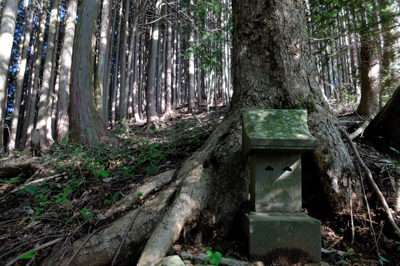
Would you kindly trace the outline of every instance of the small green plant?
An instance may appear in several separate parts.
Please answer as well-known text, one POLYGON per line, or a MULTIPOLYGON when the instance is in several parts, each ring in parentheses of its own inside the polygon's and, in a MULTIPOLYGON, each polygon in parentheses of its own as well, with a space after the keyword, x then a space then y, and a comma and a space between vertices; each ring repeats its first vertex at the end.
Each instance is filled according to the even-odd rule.
POLYGON ((109 205, 118 200, 119 196, 120 196, 120 192, 115 192, 117 193, 112 194, 110 198, 110 200, 105 200, 104 203, 105 205, 109 205))
POLYGON ((35 186, 29 185, 27 185, 23 187, 17 192, 17 196, 18 195, 26 191, 30 193, 32 195, 34 195, 36 190, 35 186))
POLYGON ((385 262, 390 262, 388 260, 381 256, 378 261, 381 265, 384 265, 385 262))
POLYGON ((217 266, 220 264, 220 261, 222 257, 222 255, 221 253, 217 251, 214 254, 211 250, 207 249, 206 252, 209 257, 209 259, 205 259, 201 260, 206 264, 208 264, 208 263, 212 265, 217 266))
POLYGON ((140 191, 137 192, 137 197, 139 198, 145 195, 144 194, 144 193, 140 191))
POLYGON ((84 208, 80 210, 80 212, 83 217, 85 221, 87 221, 91 220, 94 216, 95 214, 89 211, 88 209, 84 208))
POLYGON ((24 254, 19 257, 18 256, 18 260, 23 259, 30 259, 36 256, 35 251, 36 250, 33 250, 29 251, 30 252, 24 254))
MULTIPOLYGON (((400 257, 400 252, 399 254, 400 248, 400 241, 396 241, 392 239, 390 240, 393 241, 397 246, 397 257, 400 257)), ((399 235, 400 233, 398 232, 394 232, 399 235)))

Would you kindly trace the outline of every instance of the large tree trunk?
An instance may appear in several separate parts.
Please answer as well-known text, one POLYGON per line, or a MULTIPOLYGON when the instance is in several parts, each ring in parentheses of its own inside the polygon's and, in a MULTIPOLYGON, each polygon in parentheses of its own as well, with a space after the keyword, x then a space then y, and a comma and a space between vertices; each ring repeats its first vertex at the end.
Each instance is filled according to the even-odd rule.
MULTIPOLYGON (((249 189, 249 158, 242 153, 242 141, 240 109, 244 108, 277 109, 284 108, 309 109, 309 127, 313 135, 319 139, 319 146, 314 153, 315 164, 319 169, 326 196, 333 209, 338 212, 347 212, 348 183, 353 170, 352 161, 336 127, 336 121, 322 95, 316 79, 315 68, 309 50, 303 1, 283 0, 258 0, 248 1, 234 0, 233 5, 233 61, 234 77, 233 84, 235 89, 229 111, 224 119, 200 150, 191 156, 175 174, 175 179, 179 184, 174 200, 155 228, 144 249, 137 265, 154 265, 164 257, 167 251, 178 238, 185 225, 195 226, 197 219, 211 227, 216 227, 217 234, 224 234, 229 228, 242 203, 247 200, 249 189)), ((116 230, 114 225, 113 230, 105 229, 94 235, 94 239, 83 246, 84 252, 79 253, 76 264, 82 265, 98 255, 102 257, 102 261, 91 265, 103 265, 111 262, 114 252, 105 252, 106 248, 116 241, 114 236, 103 240, 106 235, 116 230)), ((125 244, 136 245, 139 240, 130 240, 125 244)), ((73 244, 72 250, 77 251, 80 241, 73 244)), ((148 210, 148 215, 154 215, 153 210, 148 210)), ((359 188, 356 181, 352 180, 355 184, 354 188, 359 188)), ((128 235, 136 235, 131 231, 128 235)), ((360 195, 356 190, 356 197, 360 195)))
POLYGON ((373 135, 383 137, 388 146, 396 148, 398 150, 400 150, 400 115, 400 85, 394 93, 391 99, 387 103, 382 110, 374 119, 368 127, 365 132, 366 135, 373 135))
POLYGON ((94 68, 93 70, 94 60, 95 45, 97 22, 97 17, 100 6, 100 0, 82 0, 80 6, 78 22, 76 28, 76 33, 74 42, 72 62, 70 106, 70 123, 72 130, 70 137, 71 140, 80 142, 91 146, 97 142, 105 140, 107 131, 101 120, 100 115, 97 111, 94 101, 94 68))
POLYGON ((4 4, 3 12, 1 21, 0 36, 0 77, 0 150, 4 149, 3 148, 3 131, 4 123, 6 116, 6 95, 8 86, 8 82, 9 66, 11 56, 11 52, 13 44, 13 40, 15 29, 16 20, 19 1, 11 0, 7 0, 4 4))

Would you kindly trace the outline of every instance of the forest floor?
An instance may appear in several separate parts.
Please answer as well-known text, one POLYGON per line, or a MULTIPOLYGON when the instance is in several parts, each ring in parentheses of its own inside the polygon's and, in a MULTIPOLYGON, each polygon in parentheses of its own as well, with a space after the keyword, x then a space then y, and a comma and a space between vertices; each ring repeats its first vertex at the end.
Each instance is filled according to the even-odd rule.
MULTIPOLYGON (((46 152, 38 153, 33 157, 31 150, 0 160, 0 225, 0 265, 5 265, 14 259, 16 265, 40 265, 42 260, 52 252, 58 251, 61 256, 73 241, 89 235, 97 229, 111 223, 131 210, 143 204, 152 194, 146 194, 139 189, 155 176, 169 170, 178 169, 184 161, 203 144, 216 126, 222 119, 227 107, 219 107, 217 111, 211 110, 208 114, 203 108, 193 115, 186 114, 186 108, 182 108, 164 119, 159 129, 147 131, 145 124, 126 123, 110 130, 110 134, 118 139, 118 145, 100 144, 94 147, 86 147, 66 142, 59 143, 46 152), (135 195, 139 200, 126 210, 117 212, 109 218, 103 216, 110 208, 129 195, 135 195)), ((353 210, 354 226, 349 215, 331 213, 318 182, 307 182, 306 176, 315 177, 315 170, 306 166, 303 175, 303 211, 321 221, 322 227, 322 263, 314 265, 400 265, 400 242, 387 221, 386 215, 370 185, 365 179, 364 184, 369 205, 369 210, 364 206, 353 210)), ((360 135, 355 141, 359 153, 371 171, 375 180, 391 208, 394 203, 394 190, 396 180, 400 178, 400 153, 360 135)), ((247 261, 245 242, 244 236, 238 228, 232 228, 232 234, 222 237, 210 228, 202 237, 195 235, 186 235, 177 241, 170 253, 179 255, 184 251, 196 255, 209 249, 238 260, 247 261)), ((342 124, 351 133, 365 121, 349 108, 340 111, 335 111, 342 124)), ((301 263, 288 263, 285 258, 278 258, 272 265, 305 265, 301 263)), ((400 222, 399 213, 392 211, 395 220, 400 222)), ((189 265, 202 262, 184 261, 189 265)), ((303 163, 311 155, 307 154, 303 158, 303 163)), ((155 189, 154 193, 162 189, 161 185, 155 189)))

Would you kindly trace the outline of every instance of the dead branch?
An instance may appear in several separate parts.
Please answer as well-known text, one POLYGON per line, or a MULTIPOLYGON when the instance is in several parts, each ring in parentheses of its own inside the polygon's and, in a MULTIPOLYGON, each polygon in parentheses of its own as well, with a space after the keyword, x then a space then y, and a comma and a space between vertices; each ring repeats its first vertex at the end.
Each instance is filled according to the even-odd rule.
POLYGON ((379 188, 373 179, 372 175, 370 171, 361 158, 354 144, 351 139, 345 131, 341 129, 342 134, 343 134, 347 141, 349 143, 353 150, 357 159, 366 173, 369 181, 374 190, 377 195, 380 202, 384 208, 385 211, 387 215, 389 221, 393 228, 396 232, 400 233, 400 229, 395 222, 390 211, 390 209, 384 197, 379 188))
POLYGON ((370 209, 368 201, 366 194, 365 189, 363 182, 363 179, 359 165, 358 163, 357 166, 359 171, 361 183, 362 188, 364 196, 364 199, 366 203, 369 219, 370 224, 372 232, 373 238, 374 236, 375 245, 377 248, 377 254, 379 258, 380 254, 381 253, 379 253, 376 235, 374 230, 372 218, 370 209))

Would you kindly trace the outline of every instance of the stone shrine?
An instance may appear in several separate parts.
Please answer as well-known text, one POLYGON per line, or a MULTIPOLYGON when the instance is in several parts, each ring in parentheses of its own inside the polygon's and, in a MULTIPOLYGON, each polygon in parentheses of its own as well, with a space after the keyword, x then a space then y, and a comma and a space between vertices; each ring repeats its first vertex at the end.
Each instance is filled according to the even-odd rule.
POLYGON ((320 221, 301 213, 302 202, 301 185, 301 153, 316 150, 319 141, 310 134, 307 124, 307 110, 275 110, 241 109, 243 126, 242 131, 243 154, 251 156, 250 163, 250 192, 251 196, 250 205, 251 210, 246 212, 243 217, 243 225, 247 237, 250 257, 267 260, 279 251, 286 256, 293 258, 297 256, 305 257, 310 262, 320 261, 321 243, 320 221))

